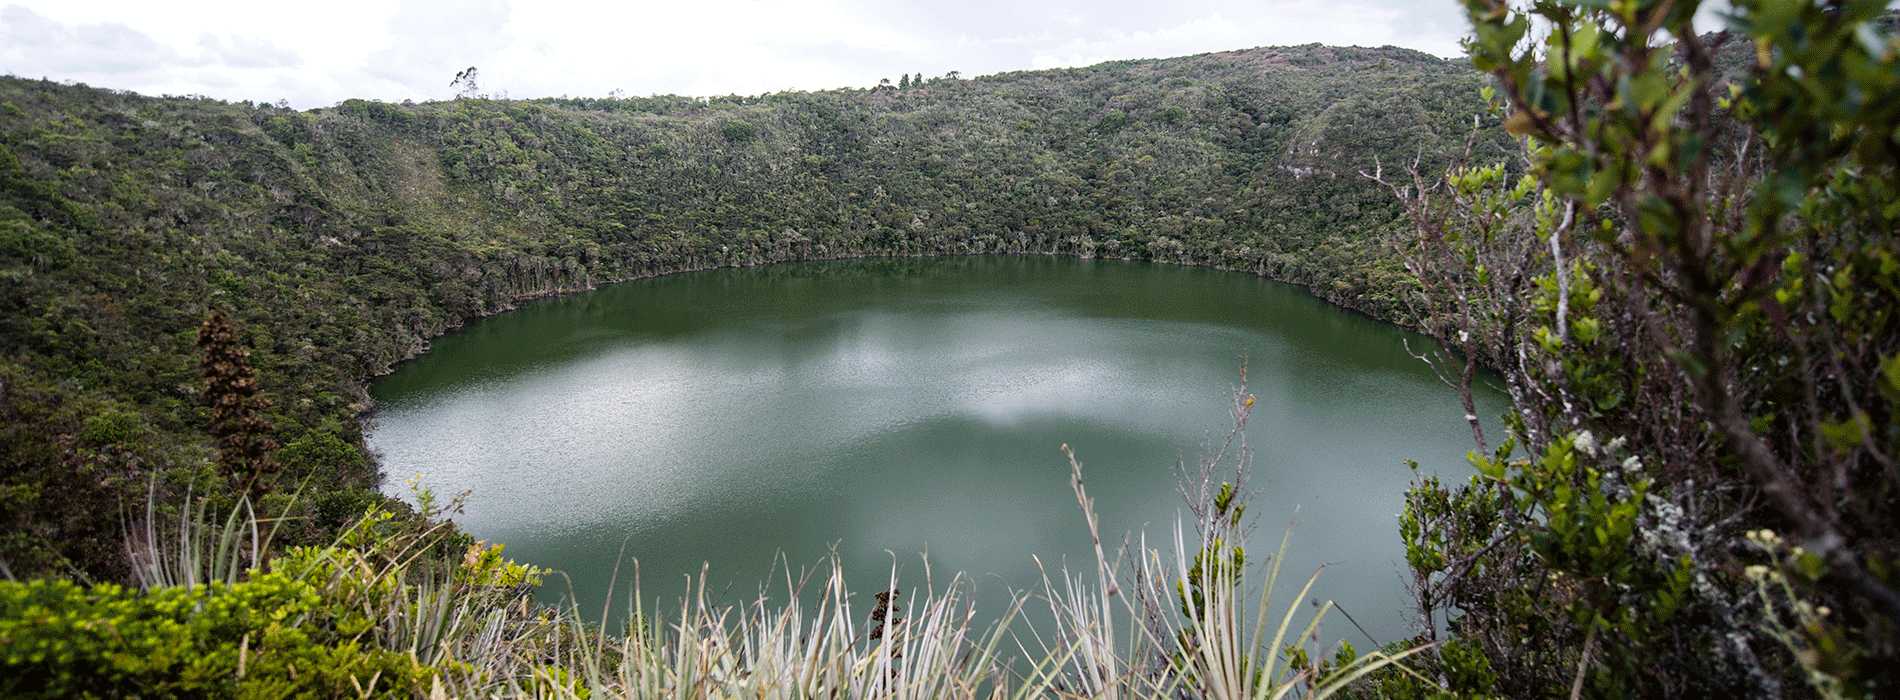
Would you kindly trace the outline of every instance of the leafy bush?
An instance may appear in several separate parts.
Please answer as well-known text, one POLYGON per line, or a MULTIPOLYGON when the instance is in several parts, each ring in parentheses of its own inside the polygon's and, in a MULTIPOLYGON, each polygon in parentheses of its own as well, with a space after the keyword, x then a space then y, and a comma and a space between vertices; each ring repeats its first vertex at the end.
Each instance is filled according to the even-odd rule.
POLYGON ((721 128, 721 132, 727 140, 735 142, 743 142, 752 140, 757 135, 758 131, 754 125, 746 121, 734 119, 725 123, 721 128))
POLYGON ((345 476, 360 473, 369 466, 361 450, 329 430, 312 430, 282 446, 273 457, 294 477, 307 477, 316 479, 318 483, 336 483, 343 480, 345 476))
POLYGON ((87 418, 82 429, 82 439, 91 443, 110 446, 133 442, 144 432, 139 418, 134 414, 122 410, 111 409, 87 418))
POLYGON ((281 573, 267 573, 241 583, 160 588, 144 595, 108 583, 87 588, 68 581, 0 582, 0 639, 5 639, 0 694, 22 698, 113 697, 337 697, 342 696, 409 697, 433 675, 407 655, 364 646, 337 633, 333 612, 325 608, 318 588, 281 573))
MULTIPOLYGON (((1490 356, 1516 403, 1495 450, 1471 411, 1477 476, 1451 489, 1430 480, 1411 492, 1403 525, 1427 636, 1442 622, 1452 640, 1484 657, 1439 655, 1441 673, 1489 679, 1476 693, 1586 697, 1772 696, 1809 691, 1832 697, 1884 697, 1900 686, 1900 526, 1895 448, 1900 442, 1900 263, 1896 263, 1900 181, 1900 42, 1882 3, 1740 0, 1727 20, 1733 34, 1698 35, 1695 3, 1548 2, 1517 9, 1502 0, 1466 0, 1476 39, 1469 45, 1475 65, 1495 77, 1504 127, 1522 137, 1530 177, 1472 164, 1395 186, 1419 233, 1406 247, 1427 329, 1471 356, 1490 356)), ((1446 377, 1468 388, 1473 367, 1446 377)))

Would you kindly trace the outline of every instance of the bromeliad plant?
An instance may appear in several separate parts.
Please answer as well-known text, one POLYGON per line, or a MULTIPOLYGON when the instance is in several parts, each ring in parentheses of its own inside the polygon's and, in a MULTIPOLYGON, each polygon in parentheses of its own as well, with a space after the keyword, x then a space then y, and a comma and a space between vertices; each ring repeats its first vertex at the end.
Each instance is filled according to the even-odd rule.
POLYGON ((1319 606, 1301 628, 1294 625, 1321 572, 1315 571, 1282 612, 1275 613, 1273 601, 1291 532, 1290 527, 1265 569, 1265 582, 1255 593, 1248 584, 1249 561, 1244 549, 1247 469, 1252 458, 1244 430, 1255 399, 1246 392, 1244 368, 1241 384, 1231 395, 1232 428, 1219 445, 1205 446, 1197 470, 1182 472, 1178 484, 1195 522, 1193 540, 1177 525, 1172 556, 1147 547, 1144 536, 1124 571, 1124 555, 1110 561, 1102 547, 1092 500, 1087 495, 1081 464, 1068 449, 1074 490, 1096 544, 1098 585, 1088 586, 1080 577, 1064 575, 1062 586, 1044 585, 1064 641, 1046 656, 1065 667, 1060 688, 1080 696, 1104 698, 1150 698, 1182 696, 1223 700, 1264 700, 1291 697, 1326 698, 1342 691, 1369 674, 1382 670, 1430 685, 1399 662, 1428 648, 1398 644, 1360 657, 1342 644, 1328 662, 1314 664, 1310 659, 1327 657, 1318 646, 1321 624, 1334 605, 1329 601, 1319 606))

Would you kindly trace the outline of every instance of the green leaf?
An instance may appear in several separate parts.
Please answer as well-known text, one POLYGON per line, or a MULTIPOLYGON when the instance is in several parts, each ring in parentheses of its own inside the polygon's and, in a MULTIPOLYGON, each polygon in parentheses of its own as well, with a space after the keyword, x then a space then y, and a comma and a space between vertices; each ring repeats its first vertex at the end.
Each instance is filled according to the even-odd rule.
MULTIPOLYGON (((1881 380, 1879 388, 1882 395, 1893 401, 1900 401, 1900 353, 1884 361, 1881 367, 1881 380)), ((1900 412, 1895 415, 1900 418, 1900 412)))
POLYGON ((1823 421, 1818 426, 1830 446, 1839 451, 1846 451, 1863 443, 1864 439, 1871 431, 1871 422, 1865 411, 1857 411, 1851 419, 1839 422, 1823 421))
POLYGON ((1474 451, 1467 454, 1467 459, 1482 474, 1489 479, 1502 481, 1505 477, 1506 467, 1501 463, 1482 456, 1474 451))

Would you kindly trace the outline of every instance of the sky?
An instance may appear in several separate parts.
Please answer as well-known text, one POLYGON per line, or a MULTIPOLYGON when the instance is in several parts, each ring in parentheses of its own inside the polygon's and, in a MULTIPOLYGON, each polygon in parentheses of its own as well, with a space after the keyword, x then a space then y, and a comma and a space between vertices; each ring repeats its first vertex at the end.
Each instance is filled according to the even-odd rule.
POLYGON ((956 71, 967 77, 1017 70, 1085 66, 1109 60, 1171 57, 1255 47, 1309 44, 1407 47, 1446 57, 1459 55, 1465 24, 1458 0, 774 0, 328 0, 314 4, 263 0, 0 0, 0 73, 160 95, 203 95, 228 101, 279 102, 306 109, 358 98, 395 102, 451 99, 457 73, 476 66, 479 93, 513 98, 672 94, 702 96, 863 87, 917 73, 933 77, 956 71))
POLYGON ((703 96, 871 86, 907 74, 975 76, 1015 70, 1083 66, 1108 60, 1169 57, 1255 47, 1305 44, 1403 46, 1443 56, 1457 55, 1464 24, 1456 0, 673 0, 328 0, 314 4, 248 0, 0 0, 0 73, 140 92, 323 107, 351 97, 387 101, 448 99, 458 92, 450 84, 465 67, 478 67, 480 93, 513 97, 681 94, 703 96))

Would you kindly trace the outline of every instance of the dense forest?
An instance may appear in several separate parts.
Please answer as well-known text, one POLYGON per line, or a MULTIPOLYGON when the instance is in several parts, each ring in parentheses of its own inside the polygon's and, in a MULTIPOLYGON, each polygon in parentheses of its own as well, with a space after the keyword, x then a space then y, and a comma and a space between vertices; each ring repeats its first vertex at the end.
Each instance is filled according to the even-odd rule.
MULTIPOLYGON (((696 98, 461 99, 424 105, 352 101, 310 112, 9 79, 0 84, 0 556, 0 692, 11 695, 1031 698, 1895 697, 1900 690, 1900 125, 1900 24, 1881 0, 1734 0, 1717 35, 1696 24, 1700 2, 1467 1, 1469 63, 1392 48, 1273 48, 972 78, 911 78, 865 90, 696 98), (1034 647, 1000 628, 975 631, 955 591, 849 593, 835 562, 813 608, 800 581, 736 606, 699 590, 670 611, 638 610, 619 631, 522 597, 546 573, 452 532, 439 501, 385 502, 361 438, 365 380, 426 349, 430 338, 529 298, 669 272, 802 259, 995 252, 1111 257, 1241 270, 1307 285, 1318 296, 1437 336, 1452 352, 1423 358, 1464 395, 1474 446, 1468 478, 1419 477, 1398 520, 1417 605, 1419 636, 1365 652, 1322 641, 1316 574, 1281 613, 1279 557, 1245 550, 1245 445, 1183 470, 1189 522, 1174 551, 1096 546, 1096 568, 1044 584, 1056 627, 1034 647), (1513 399, 1500 433, 1472 412, 1482 362, 1513 399)), ((1076 506, 1097 527, 1078 461, 1070 454, 1076 506)), ((1254 402, 1242 384, 1231 396, 1237 436, 1254 402)))
POLYGON ((480 99, 401 105, 353 100, 311 112, 190 98, 158 98, 42 81, 0 79, 0 336, 6 536, 0 554, 18 574, 67 573, 121 579, 119 504, 141 501, 154 471, 177 483, 208 482, 211 450, 194 333, 212 309, 228 309, 263 390, 286 490, 305 485, 321 532, 374 496, 375 465, 362 454, 358 420, 369 407, 364 381, 427 349, 429 339, 527 298, 669 272, 815 258, 1025 252, 1137 259, 1248 270, 1313 287, 1323 297, 1391 320, 1403 317, 1397 295, 1407 284, 1391 239, 1406 223, 1391 195, 1359 175, 1380 160, 1442 166, 1482 113, 1477 76, 1463 65, 1405 49, 1330 48, 1308 45, 958 79, 946 77, 865 90, 719 97, 480 99))

